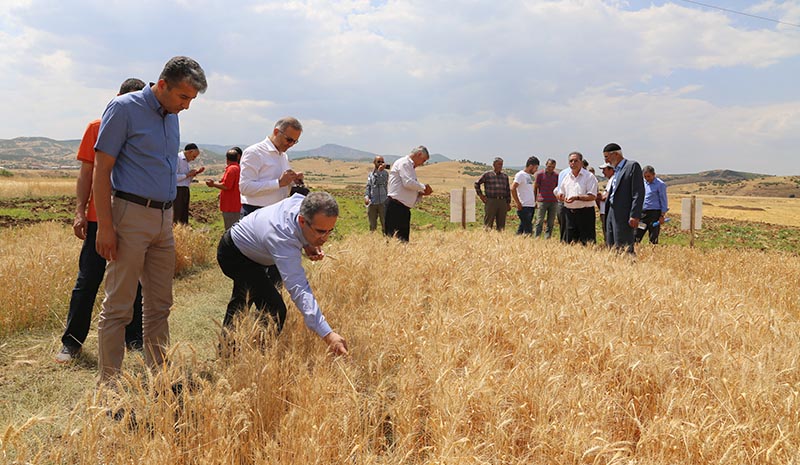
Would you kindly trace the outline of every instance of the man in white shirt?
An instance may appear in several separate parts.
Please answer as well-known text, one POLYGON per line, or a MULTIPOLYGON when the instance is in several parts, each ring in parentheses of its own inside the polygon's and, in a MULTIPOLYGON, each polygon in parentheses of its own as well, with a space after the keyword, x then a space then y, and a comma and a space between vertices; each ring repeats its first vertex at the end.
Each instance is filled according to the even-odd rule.
MULTIPOLYGON (((302 125, 295 117, 284 117, 276 122, 271 134, 262 141, 246 148, 243 153, 239 164, 240 168, 239 188, 242 206, 241 213, 242 218, 259 209, 280 202, 288 197, 292 183, 303 181, 303 173, 294 172, 290 167, 288 157, 285 152, 298 142, 303 129, 302 125)), ((281 281, 281 276, 275 265, 270 265, 267 270, 273 284, 279 285, 281 281)))
POLYGON ((532 222, 536 204, 532 175, 538 170, 539 162, 538 157, 532 156, 527 159, 525 168, 516 174, 510 188, 513 201, 514 201, 520 221, 517 234, 532 234, 533 230, 532 222))
POLYGON ((417 178, 415 168, 424 164, 430 158, 427 148, 423 146, 418 146, 407 156, 401 158, 393 164, 389 173, 388 188, 388 198, 385 221, 385 235, 391 237, 395 236, 405 243, 409 240, 411 209, 422 197, 432 194, 432 189, 430 185, 420 183, 417 178))
POLYGON ((597 178, 583 167, 583 155, 578 152, 573 152, 568 156, 569 170, 565 175, 555 193, 558 199, 564 202, 564 215, 566 219, 566 242, 571 243, 579 241, 584 245, 590 242, 596 242, 595 216, 595 200, 597 196, 597 178))
POLYGON ((190 165, 200 154, 198 146, 194 143, 190 143, 185 146, 184 151, 179 152, 178 156, 176 172, 177 192, 176 198, 173 204, 174 209, 173 224, 181 224, 188 225, 189 218, 190 186, 195 176, 203 173, 206 167, 201 167, 197 169, 192 169, 190 165))
POLYGON ((284 117, 276 122, 271 134, 262 141, 246 148, 243 153, 240 163, 240 177, 239 184, 242 206, 242 218, 260 208, 274 204, 288 197, 292 183, 303 180, 303 174, 294 172, 290 167, 286 151, 298 142, 303 129, 301 124, 295 117, 284 117))

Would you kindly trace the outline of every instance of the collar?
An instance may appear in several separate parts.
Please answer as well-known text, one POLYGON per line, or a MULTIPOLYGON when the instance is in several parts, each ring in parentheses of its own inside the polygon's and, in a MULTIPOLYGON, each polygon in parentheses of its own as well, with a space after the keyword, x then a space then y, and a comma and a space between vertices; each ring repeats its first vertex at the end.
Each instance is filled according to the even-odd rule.
POLYGON ((267 136, 264 141, 267 147, 267 150, 271 152, 275 152, 279 154, 279 155, 283 155, 283 152, 281 152, 277 149, 269 138, 269 136, 267 136))
POLYGON ((163 109, 160 103, 156 97, 151 87, 157 84, 151 82, 151 83, 142 90, 145 100, 150 108, 161 116, 163 117, 167 115, 166 114, 163 109))
MULTIPOLYGON (((291 216, 292 218, 292 224, 294 228, 294 235, 299 241, 303 247, 310 245, 310 244, 306 239, 303 233, 302 228, 299 221, 299 208, 297 212, 293 212, 291 216)), ((298 193, 294 195, 299 195, 298 193)))

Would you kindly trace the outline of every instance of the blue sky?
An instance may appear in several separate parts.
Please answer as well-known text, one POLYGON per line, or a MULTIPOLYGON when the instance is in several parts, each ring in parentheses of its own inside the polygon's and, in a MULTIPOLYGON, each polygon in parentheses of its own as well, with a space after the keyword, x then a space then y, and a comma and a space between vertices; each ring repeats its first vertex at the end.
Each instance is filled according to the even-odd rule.
MULTIPOLYGON (((403 155, 419 144, 450 157, 486 161, 501 155, 509 165, 521 165, 529 155, 556 159, 562 167, 570 151, 581 150, 594 166, 600 163, 602 146, 613 141, 621 145, 627 157, 654 166, 661 173, 682 173, 721 168, 772 174, 800 174, 800 85, 800 28, 703 7, 686 1, 514 0, 445 2, 433 1, 211 1, 199 0, 122 2, 118 1, 4 0, 0 5, 0 122, 0 138, 43 136, 58 139, 79 139, 88 120, 98 117, 125 77, 154 81, 171 55, 187 55, 196 59, 207 72, 209 87, 181 117, 182 140, 201 143, 246 145, 263 139, 279 116, 296 115, 306 126, 298 150, 333 143, 383 154, 403 155)), ((800 25, 800 1, 705 0, 701 2, 800 25)))

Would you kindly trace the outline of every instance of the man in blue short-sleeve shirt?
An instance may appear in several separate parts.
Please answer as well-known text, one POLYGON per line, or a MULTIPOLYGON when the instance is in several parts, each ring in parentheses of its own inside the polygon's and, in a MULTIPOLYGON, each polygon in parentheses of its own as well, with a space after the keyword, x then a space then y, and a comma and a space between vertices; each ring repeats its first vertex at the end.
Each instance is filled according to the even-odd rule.
POLYGON ((176 195, 176 167, 180 136, 177 112, 188 109, 192 100, 208 88, 204 72, 197 62, 190 58, 179 56, 168 60, 157 82, 140 91, 117 97, 108 106, 103 115, 95 151, 94 191, 98 222, 96 245, 97 252, 109 261, 106 274, 105 296, 98 324, 98 348, 101 383, 112 380, 120 370, 124 354, 124 328, 131 318, 131 309, 140 276, 143 296, 143 332, 145 359, 149 367, 162 366, 169 339, 168 317, 172 301, 172 281, 175 264, 175 252, 172 228, 172 203, 176 195))

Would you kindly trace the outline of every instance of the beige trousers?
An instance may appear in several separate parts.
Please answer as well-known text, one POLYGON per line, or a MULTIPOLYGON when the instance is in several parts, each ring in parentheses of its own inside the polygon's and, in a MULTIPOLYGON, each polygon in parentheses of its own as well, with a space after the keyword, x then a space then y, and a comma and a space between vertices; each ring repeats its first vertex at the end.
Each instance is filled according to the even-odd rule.
POLYGON ((108 263, 105 280, 105 297, 98 323, 100 382, 108 381, 120 372, 125 350, 124 334, 126 325, 132 320, 132 306, 136 295, 137 283, 141 278, 143 300, 143 332, 145 361, 151 369, 164 364, 164 355, 169 342, 168 318, 173 301, 172 294, 172 284, 175 267, 175 247, 172 228, 173 209, 163 210, 143 206, 114 197, 112 201, 112 217, 117 236, 117 259, 108 263))

